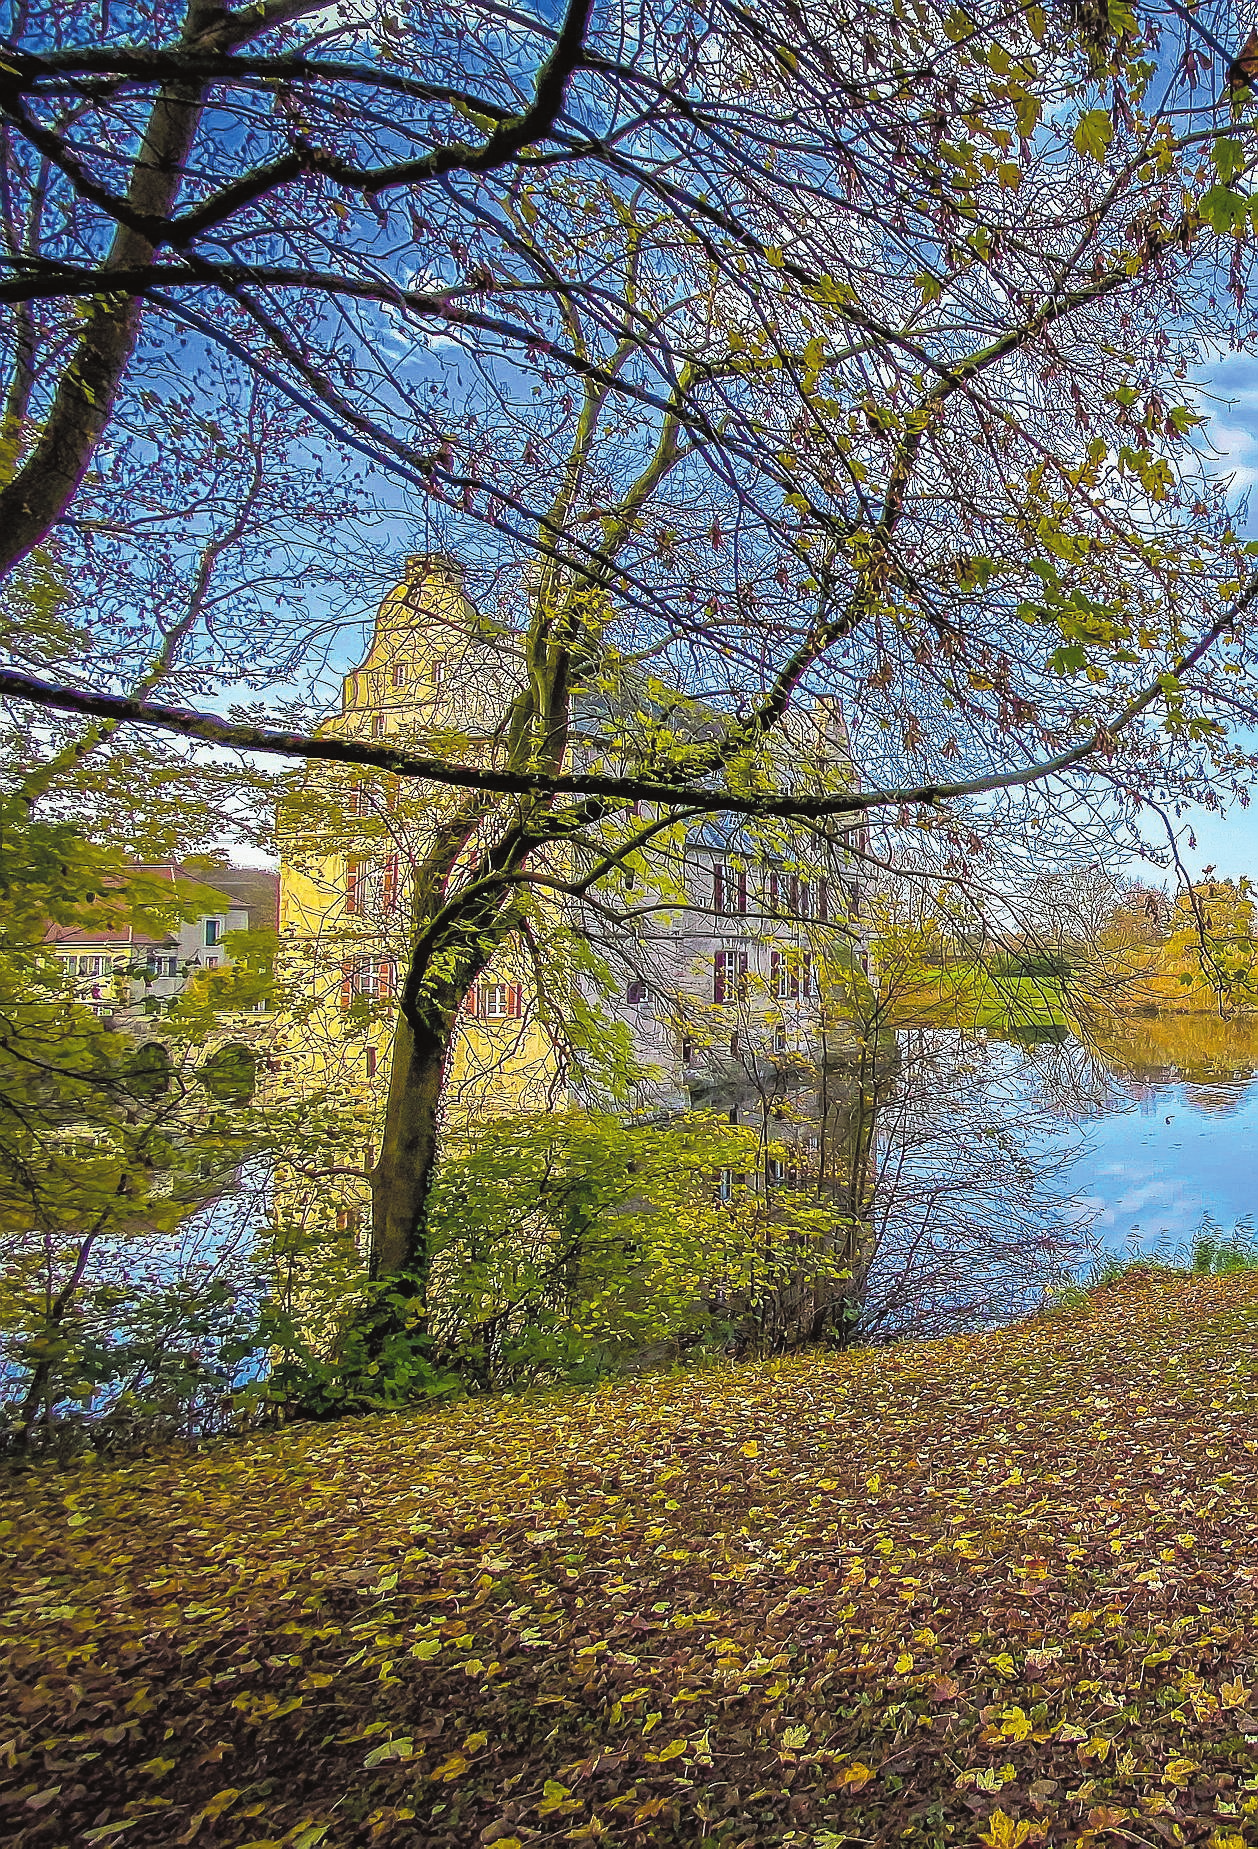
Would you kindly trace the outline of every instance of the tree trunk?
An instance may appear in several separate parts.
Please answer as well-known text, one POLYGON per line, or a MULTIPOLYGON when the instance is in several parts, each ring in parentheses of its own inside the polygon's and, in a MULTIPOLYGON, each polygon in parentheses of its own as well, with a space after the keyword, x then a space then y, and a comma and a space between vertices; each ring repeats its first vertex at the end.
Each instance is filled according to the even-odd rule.
MULTIPOLYGON (((139 332, 145 304, 142 294, 123 291, 90 299, 81 333, 68 362, 63 365, 43 427, 30 453, 9 481, 0 486, 0 575, 10 570, 44 541, 77 492, 107 425, 139 332)), ((201 120, 207 83, 204 77, 167 82, 156 94, 131 171, 125 197, 128 222, 118 222, 102 273, 131 273, 152 265, 156 246, 144 227, 151 225, 156 236, 173 215, 201 120)), ((214 0, 189 0, 180 38, 180 50, 214 55, 235 49, 266 28, 270 10, 261 4, 234 15, 214 0)), ((19 376, 15 376, 12 405, 23 409, 19 354, 19 376)))
POLYGON ((396 1020, 381 1152, 372 1177, 371 1273, 375 1279, 406 1275, 426 1291, 428 1267, 427 1208, 437 1154, 439 1117, 447 1060, 453 1040, 453 1023, 447 1020, 417 1028, 400 1010, 396 1020))

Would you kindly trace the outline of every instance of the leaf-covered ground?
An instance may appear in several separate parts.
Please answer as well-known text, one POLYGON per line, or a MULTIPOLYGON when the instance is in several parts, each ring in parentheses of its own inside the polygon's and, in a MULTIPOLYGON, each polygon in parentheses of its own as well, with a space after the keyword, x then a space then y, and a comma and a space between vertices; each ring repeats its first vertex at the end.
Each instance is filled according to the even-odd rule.
POLYGON ((1088 1309, 977 1338, 755 1366, 298 1431, 188 1457, 14 1475, 5 1486, 9 1560, 0 1703, 1 1835, 15 1845, 288 1845, 740 1844, 1141 1843, 1209 1842, 1230 1849, 1258 1841, 1257 1278, 1191 1280, 1143 1274, 1095 1296, 1088 1309))

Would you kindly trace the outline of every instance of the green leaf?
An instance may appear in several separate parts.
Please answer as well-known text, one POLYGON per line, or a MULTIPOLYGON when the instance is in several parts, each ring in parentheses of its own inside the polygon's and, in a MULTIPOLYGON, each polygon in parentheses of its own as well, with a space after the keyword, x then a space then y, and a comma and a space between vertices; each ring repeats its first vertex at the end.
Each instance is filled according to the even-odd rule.
POLYGON ((1245 164, 1244 144, 1237 137, 1221 136, 1212 141, 1210 155, 1220 180, 1225 184, 1231 181, 1245 164))
POLYGON ((1113 139, 1113 126, 1108 112, 1101 110, 1090 110, 1081 116, 1073 138, 1073 145, 1078 152, 1097 161, 1102 161, 1113 139))
POLYGON ((414 1756, 414 1738, 405 1737, 388 1741, 368 1753, 363 1761, 364 1767, 371 1768, 388 1762, 408 1760, 414 1756))
POLYGON ((1200 201, 1200 212, 1203 219, 1216 233, 1224 234, 1242 231, 1247 223, 1250 201, 1246 196, 1221 184, 1216 184, 1207 190, 1200 201))

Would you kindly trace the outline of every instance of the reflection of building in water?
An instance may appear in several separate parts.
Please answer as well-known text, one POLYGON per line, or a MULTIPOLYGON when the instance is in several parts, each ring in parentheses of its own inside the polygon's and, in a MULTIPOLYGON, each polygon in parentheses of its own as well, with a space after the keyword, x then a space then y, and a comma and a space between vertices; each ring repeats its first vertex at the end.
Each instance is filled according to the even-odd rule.
MULTIPOLYGON (((664 1117, 691 1107, 717 1109, 736 1121, 762 1121, 770 1135, 794 1146, 801 1175, 825 1166, 825 1110, 818 1114, 818 1075, 824 1068, 823 1020, 843 1010, 854 982, 866 980, 857 935, 858 891, 853 857, 845 832, 752 830, 706 821, 607 883, 625 923, 538 889, 532 926, 498 952, 466 1000, 446 1080, 451 1121, 590 1102, 598 1095, 600 1059, 638 1070, 629 1101, 635 1115, 664 1117), (574 1028, 597 999, 606 1023, 583 1048, 574 1028)), ((408 964, 412 887, 426 851, 461 800, 381 774, 312 766, 281 814, 281 962, 295 1000, 282 1057, 283 1083, 339 1099, 356 1125, 357 1159, 367 1171, 375 1162, 398 974, 408 964)), ((458 567, 443 558, 410 559, 405 579, 383 600, 365 661, 344 678, 342 710, 325 721, 324 731, 367 739, 403 738, 485 762, 523 667, 518 636, 483 619, 466 596, 458 567)), ((819 703, 801 713, 782 743, 796 773, 813 778, 845 757, 842 726, 832 707, 819 703)), ((577 760, 604 748, 617 694, 580 698, 573 726, 577 760)), ((588 849, 550 851, 549 873, 572 883, 588 849)), ((366 1190, 346 1180, 344 1213, 366 1208, 366 1190)), ((714 717, 689 707, 684 724, 700 729, 714 717)))

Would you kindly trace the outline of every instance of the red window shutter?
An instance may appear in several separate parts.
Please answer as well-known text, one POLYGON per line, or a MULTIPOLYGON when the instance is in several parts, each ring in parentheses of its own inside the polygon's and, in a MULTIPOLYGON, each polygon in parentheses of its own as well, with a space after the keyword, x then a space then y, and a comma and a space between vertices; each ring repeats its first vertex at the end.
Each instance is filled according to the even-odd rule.
POLYGON ((713 982, 713 1002, 722 1004, 726 999, 726 952, 716 952, 714 959, 713 982))
POLYGON ((738 986, 737 991, 739 999, 745 999, 748 991, 747 975, 748 971, 748 956, 746 952, 739 954, 738 963, 738 986))
POLYGON ((391 999, 394 990, 395 964, 391 961, 386 961, 378 965, 378 994, 380 999, 391 999))
POLYGON ((789 915, 798 916, 798 893, 799 883, 797 874, 791 874, 789 878, 787 888, 789 915))
POLYGON ((382 886, 382 906, 385 911, 390 911, 396 903, 399 871, 399 855, 395 852, 388 857, 385 865, 382 886))
POLYGON ((780 901, 780 881, 778 873, 774 871, 769 874, 768 883, 768 906, 771 911, 777 911, 780 901))
POLYGON ((354 959, 347 959, 342 962, 342 980, 339 1005, 342 1010, 346 1010, 352 1005, 353 995, 354 959))
POLYGON ((782 993, 782 964, 781 953, 773 950, 770 955, 770 982, 771 992, 774 997, 780 997, 782 993))
POLYGON ((522 1018, 522 984, 515 983, 508 986, 508 1013, 511 1018, 522 1018))
POLYGON ((356 916, 361 914, 362 906, 361 900, 362 890, 362 862, 356 859, 349 859, 346 864, 346 891, 345 910, 348 915, 356 916))
POLYGON ((465 1010, 469 1015, 476 1016, 478 1012, 478 987, 473 983, 465 998, 464 1005, 465 1010))
POLYGON ((737 888, 738 894, 737 909, 740 914, 745 914, 747 910, 747 872, 745 867, 738 869, 737 882, 737 888))
POLYGON ((713 886, 713 910, 718 914, 724 911, 725 898, 724 885, 724 869, 721 863, 715 863, 712 870, 713 886))
POLYGON ((822 877, 818 882, 817 899, 817 919, 823 923, 829 923, 829 880, 822 877))
POLYGON ((811 887, 809 879, 800 879, 799 884, 799 916, 804 919, 808 918, 810 914, 811 887))

